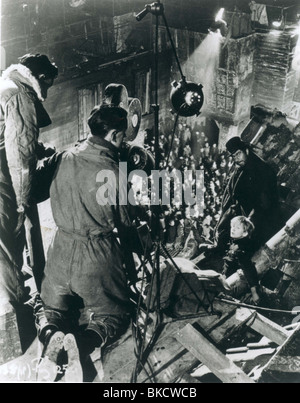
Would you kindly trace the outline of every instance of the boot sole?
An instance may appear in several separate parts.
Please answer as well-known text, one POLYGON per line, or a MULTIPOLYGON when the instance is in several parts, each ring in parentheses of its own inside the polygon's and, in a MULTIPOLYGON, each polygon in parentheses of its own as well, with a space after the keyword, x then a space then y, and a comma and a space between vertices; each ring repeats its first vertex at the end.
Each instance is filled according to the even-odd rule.
POLYGON ((64 345, 64 348, 67 353, 68 357, 68 363, 67 368, 65 372, 65 382, 70 383, 79 383, 83 382, 83 373, 80 361, 80 357, 79 352, 76 341, 74 335, 70 333, 65 336, 63 341, 64 345))
POLYGON ((57 376, 57 369, 58 371, 57 363, 57 359, 59 354, 62 350, 64 346, 63 342, 65 336, 63 332, 58 331, 54 333, 50 339, 49 343, 44 354, 44 357, 41 358, 41 361, 38 366, 37 381, 42 382, 54 382, 57 376))

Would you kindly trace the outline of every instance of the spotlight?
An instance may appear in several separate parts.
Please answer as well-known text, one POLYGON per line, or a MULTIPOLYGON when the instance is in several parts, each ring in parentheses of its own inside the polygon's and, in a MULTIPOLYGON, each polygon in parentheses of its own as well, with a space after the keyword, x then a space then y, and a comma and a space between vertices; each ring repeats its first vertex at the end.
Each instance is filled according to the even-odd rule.
POLYGON ((225 9, 223 8, 221 8, 217 14, 214 22, 213 22, 211 26, 208 30, 209 33, 216 33, 224 37, 227 35, 228 31, 228 27, 227 23, 223 18, 224 13, 225 9))
POLYGON ((279 29, 283 26, 284 22, 284 16, 283 9, 281 9, 281 13, 277 20, 276 20, 272 22, 272 26, 277 29, 279 29))
POLYGON ((203 105, 204 99, 203 91, 202 90, 203 86, 201 84, 197 84, 183 80, 182 79, 179 83, 175 81, 171 84, 173 88, 172 88, 170 96, 171 102, 175 111, 178 115, 186 117, 190 117, 196 115, 198 116, 203 105))
POLYGON ((278 19, 280 20, 275 21, 274 20, 272 24, 273 26, 273 27, 278 29, 282 26, 283 22, 283 18, 278 19))
POLYGON ((221 8, 217 14, 215 19, 216 23, 218 21, 224 21, 223 18, 224 13, 225 9, 223 8, 221 8))

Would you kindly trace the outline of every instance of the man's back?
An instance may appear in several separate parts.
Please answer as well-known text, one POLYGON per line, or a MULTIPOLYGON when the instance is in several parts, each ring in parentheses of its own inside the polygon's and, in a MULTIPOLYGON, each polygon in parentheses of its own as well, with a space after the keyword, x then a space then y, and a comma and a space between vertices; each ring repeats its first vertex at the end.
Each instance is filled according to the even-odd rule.
POLYGON ((75 147, 64 153, 55 173, 50 190, 51 205, 55 222, 58 228, 55 237, 49 250, 45 272, 47 279, 42 290, 42 298, 50 298, 49 283, 56 282, 62 285, 69 285, 71 292, 85 298, 91 298, 97 302, 98 311, 104 314, 117 314, 128 311, 128 299, 126 275, 123 266, 123 254, 116 236, 113 230, 121 225, 130 225, 129 217, 126 213, 127 206, 119 206, 111 204, 102 205, 99 196, 99 187, 104 184, 97 181, 99 175, 103 170, 107 170, 116 177, 116 181, 109 184, 113 187, 118 181, 118 154, 112 147, 109 148, 89 140, 79 146, 75 147))
MULTIPOLYGON (((72 149, 64 154, 52 184, 50 192, 51 202, 54 219, 58 227, 83 231, 93 229, 97 229, 105 233, 111 231, 115 228, 121 213, 116 198, 115 203, 109 204, 107 197, 112 194, 117 196, 119 187, 119 178, 118 157, 116 151, 105 147, 105 145, 97 144, 89 140, 81 145, 72 149), (104 185, 103 178, 106 174, 100 175, 105 171, 110 178, 105 184, 105 188, 110 188, 105 192, 101 192, 101 187, 104 185)), ((121 215, 122 220, 126 224, 130 225, 130 221, 126 219, 126 206, 123 206, 125 211, 125 216, 121 215)))

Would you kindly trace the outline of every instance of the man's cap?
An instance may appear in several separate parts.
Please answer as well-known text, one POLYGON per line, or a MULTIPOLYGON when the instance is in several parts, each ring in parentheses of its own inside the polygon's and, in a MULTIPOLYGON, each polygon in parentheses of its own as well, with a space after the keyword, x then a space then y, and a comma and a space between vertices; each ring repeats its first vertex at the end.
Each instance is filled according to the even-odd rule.
POLYGON ((31 54, 29 53, 19 58, 19 63, 27 67, 31 71, 34 76, 38 78, 39 74, 43 74, 48 78, 56 78, 58 74, 58 69, 54 62, 53 64, 46 55, 40 54, 31 54))
POLYGON ((100 105, 96 105, 93 109, 88 119, 88 123, 90 127, 93 134, 97 132, 101 124, 104 124, 111 128, 119 130, 126 130, 128 125, 127 118, 127 111, 123 108, 119 106, 112 104, 102 104, 100 105))
POLYGON ((240 137, 234 137, 230 139, 226 144, 227 151, 231 154, 235 154, 238 150, 245 151, 248 149, 248 145, 244 142, 242 141, 240 137))

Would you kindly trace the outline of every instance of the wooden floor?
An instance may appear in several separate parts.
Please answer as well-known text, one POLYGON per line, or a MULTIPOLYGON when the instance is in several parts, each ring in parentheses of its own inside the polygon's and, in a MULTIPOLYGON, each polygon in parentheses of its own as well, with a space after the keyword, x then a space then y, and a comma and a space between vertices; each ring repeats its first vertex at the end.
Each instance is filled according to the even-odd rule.
MULTIPOLYGON (((286 329, 257 313, 246 308, 239 308, 219 302, 214 302, 214 309, 219 314, 203 316, 195 319, 173 321, 165 316, 160 328, 155 330, 158 339, 151 345, 150 353, 142 358, 142 365, 138 367, 135 353, 136 345, 130 328, 114 345, 107 348, 102 357, 99 349, 94 352, 89 361, 83 365, 84 377, 84 382, 119 383, 195 383, 212 382, 235 383, 277 382, 290 379, 294 382, 300 382, 300 330, 298 325, 286 329), (136 369, 136 377, 132 376, 136 369), (253 342, 249 344, 249 337, 253 342)), ((42 348, 41 344, 36 337, 24 354, 0 366, 0 382, 37 382, 37 370, 42 348)), ((57 382, 65 382, 62 367, 59 367, 57 382)), ((150 325, 148 332, 148 341, 153 330, 150 325)))

